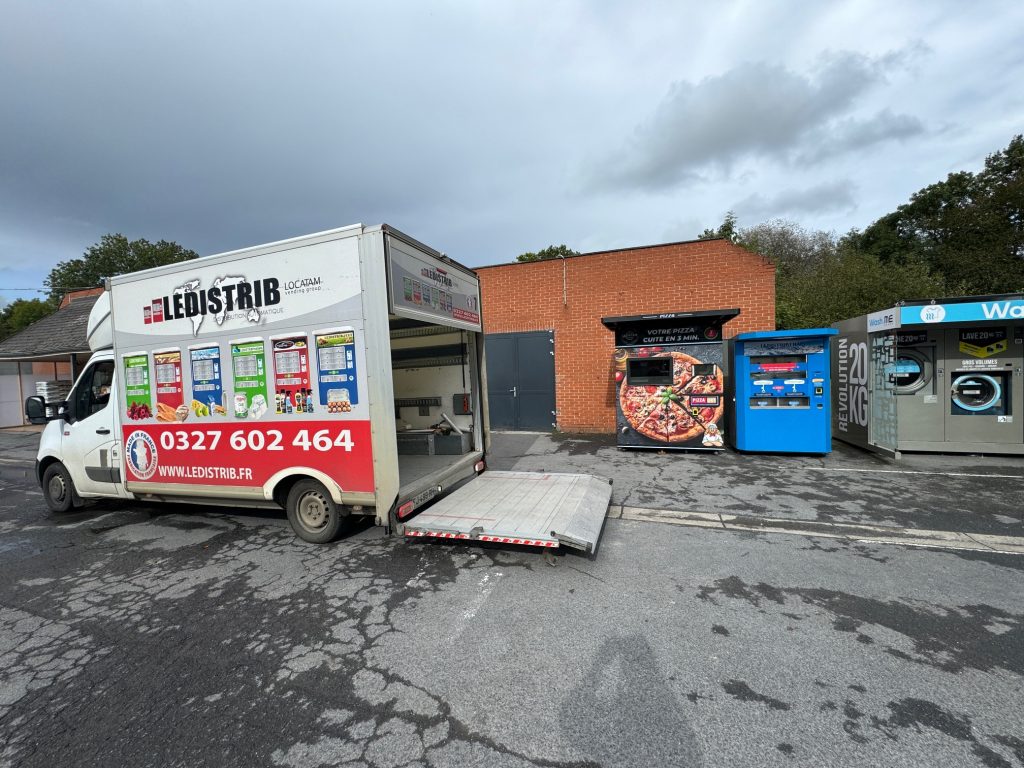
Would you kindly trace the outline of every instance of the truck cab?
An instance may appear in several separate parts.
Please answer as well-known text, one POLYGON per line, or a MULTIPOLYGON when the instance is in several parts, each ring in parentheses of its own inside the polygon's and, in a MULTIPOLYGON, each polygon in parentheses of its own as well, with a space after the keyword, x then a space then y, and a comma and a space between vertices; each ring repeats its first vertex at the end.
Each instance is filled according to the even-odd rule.
MULTIPOLYGON (((41 435, 36 468, 46 503, 54 511, 65 512, 80 504, 83 499, 102 498, 124 498, 128 496, 122 483, 120 442, 118 438, 116 407, 118 387, 109 326, 109 295, 103 294, 91 313, 87 334, 94 353, 74 384, 66 400, 57 406, 55 417, 50 418, 41 435)), ((46 422, 46 406, 41 397, 31 397, 26 403, 26 412, 33 423, 46 422)))

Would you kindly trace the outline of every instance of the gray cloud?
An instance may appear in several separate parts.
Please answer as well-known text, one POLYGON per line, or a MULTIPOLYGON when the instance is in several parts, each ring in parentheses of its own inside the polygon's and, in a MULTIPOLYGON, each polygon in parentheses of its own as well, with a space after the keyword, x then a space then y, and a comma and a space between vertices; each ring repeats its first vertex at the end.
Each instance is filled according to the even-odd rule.
POLYGON ((808 165, 891 140, 903 141, 925 133, 925 127, 922 121, 914 116, 903 114, 896 114, 886 109, 867 119, 848 118, 820 131, 806 143, 812 146, 808 151, 802 152, 795 158, 797 163, 808 165))
POLYGON ((735 203, 732 209, 742 221, 764 220, 797 214, 814 214, 855 209, 856 205, 855 193, 856 187, 849 179, 833 181, 803 189, 784 189, 773 195, 754 193, 735 203))
POLYGON ((840 230, 864 225, 955 168, 976 168, 1020 129, 1023 103, 1014 88, 1024 68, 1018 45, 1024 5, 980 15, 968 4, 864 2, 792 6, 751 2, 607 4, 529 0, 376 4, 310 0, 296 6, 236 0, 170 3, 74 3, 36 0, 5 4, 0 33, 0 294, 33 296, 45 275, 57 261, 78 256, 105 233, 174 240, 205 254, 357 222, 388 222, 472 265, 496 263, 555 242, 590 251, 694 236, 745 197, 751 209, 803 211, 801 225, 840 230), (850 179, 859 199, 855 218, 834 179, 850 179), (922 35, 935 54, 904 44, 909 28, 922 35), (643 194, 592 194, 595 188, 642 190, 643 194), (843 49, 807 64, 806 51, 843 49), (938 132, 943 120, 956 120, 959 130, 938 132))
POLYGON ((638 126, 625 147, 587 172, 592 188, 635 188, 650 191, 664 190, 713 170, 728 170, 740 159, 752 157, 805 162, 894 138, 904 138, 923 129, 918 119, 885 111, 867 121, 844 117, 869 90, 883 82, 890 71, 905 68, 921 54, 921 48, 916 46, 875 58, 849 52, 826 54, 811 75, 801 74, 778 64, 748 63, 696 83, 676 82, 650 119, 638 126))

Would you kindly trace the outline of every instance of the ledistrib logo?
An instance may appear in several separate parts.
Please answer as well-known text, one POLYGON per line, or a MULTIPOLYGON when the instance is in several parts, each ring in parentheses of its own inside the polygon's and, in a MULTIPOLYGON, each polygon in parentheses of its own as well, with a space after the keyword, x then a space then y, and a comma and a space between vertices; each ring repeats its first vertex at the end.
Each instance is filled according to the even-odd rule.
POLYGON ((125 445, 126 459, 133 474, 140 480, 147 480, 155 473, 158 463, 158 456, 156 443, 149 434, 141 430, 137 430, 129 435, 125 445))
POLYGON ((714 327, 709 327, 704 330, 704 335, 707 339, 711 340, 717 338, 719 334, 718 329, 714 327))
MULTIPOLYGON (((279 279, 271 277, 249 281, 243 276, 228 276, 216 277, 209 289, 202 288, 200 279, 192 278, 175 287, 171 294, 154 299, 142 307, 144 324, 155 324, 175 320, 190 319, 193 326, 193 336, 197 335, 205 317, 210 314, 218 325, 222 325, 228 313, 243 312, 245 320, 254 324, 261 320, 261 309, 281 304, 282 294, 279 279)), ((292 293, 308 290, 314 279, 319 291, 319 278, 304 279, 290 282, 293 287, 292 293)))

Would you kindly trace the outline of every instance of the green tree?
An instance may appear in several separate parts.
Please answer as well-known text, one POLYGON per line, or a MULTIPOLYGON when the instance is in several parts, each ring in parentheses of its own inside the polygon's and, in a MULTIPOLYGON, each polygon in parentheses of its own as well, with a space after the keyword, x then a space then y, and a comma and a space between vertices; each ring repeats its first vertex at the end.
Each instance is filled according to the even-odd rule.
POLYGON ((57 303, 47 299, 17 299, 3 307, 0 311, 0 340, 8 337, 55 311, 57 303))
POLYGON ((897 262, 883 262, 876 256, 841 243, 834 253, 807 265, 805 270, 788 278, 777 279, 776 317, 778 328, 826 327, 837 321, 895 305, 902 300, 946 295, 946 285, 941 275, 934 274, 925 263, 919 261, 897 262))
POLYGON ((945 180, 928 186, 912 195, 909 201, 873 223, 862 232, 852 232, 849 238, 859 249, 877 256, 881 262, 907 264, 921 261, 932 271, 942 275, 950 293, 969 294, 1003 293, 1024 290, 1024 137, 1016 135, 1006 149, 987 156, 983 169, 976 173, 963 171, 949 174, 945 180))
POLYGON ((519 255, 516 259, 519 262, 531 262, 576 256, 581 254, 577 251, 573 250, 563 244, 549 246, 536 252, 527 252, 519 255))
POLYGON ((776 325, 781 329, 826 327, 837 321, 894 305, 901 300, 945 295, 946 285, 942 276, 933 272, 923 260, 911 258, 900 261, 882 261, 877 255, 858 249, 856 236, 839 238, 833 233, 807 230, 792 222, 775 220, 739 232, 739 243, 769 258, 776 265, 776 325))
POLYGON ((740 236, 738 228, 738 218, 733 211, 728 211, 725 216, 721 225, 716 229, 706 228, 698 237, 699 240, 726 238, 736 242, 740 236))
POLYGON ((198 254, 175 243, 162 240, 156 243, 141 239, 130 241, 123 234, 107 234, 98 243, 89 247, 81 257, 58 263, 44 281, 51 300, 58 301, 68 291, 102 285, 104 279, 112 276, 197 258, 198 254))

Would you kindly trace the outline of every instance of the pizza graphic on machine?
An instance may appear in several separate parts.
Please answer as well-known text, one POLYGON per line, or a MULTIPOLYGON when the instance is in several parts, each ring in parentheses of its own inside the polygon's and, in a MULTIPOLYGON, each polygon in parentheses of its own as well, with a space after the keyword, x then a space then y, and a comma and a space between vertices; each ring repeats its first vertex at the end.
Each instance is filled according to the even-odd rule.
POLYGON ((726 361, 722 339, 722 325, 740 313, 738 309, 603 318, 602 323, 616 334, 612 373, 615 386, 617 440, 619 447, 702 450, 722 450, 724 446, 726 403, 725 385, 726 361))

